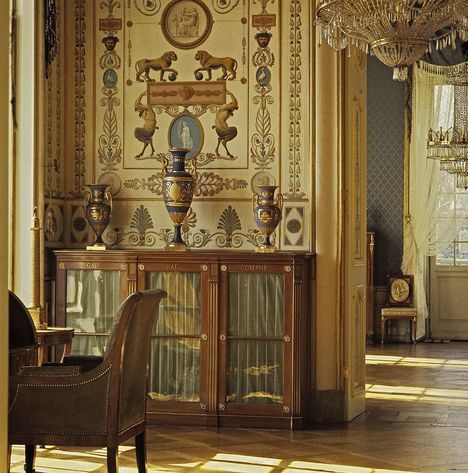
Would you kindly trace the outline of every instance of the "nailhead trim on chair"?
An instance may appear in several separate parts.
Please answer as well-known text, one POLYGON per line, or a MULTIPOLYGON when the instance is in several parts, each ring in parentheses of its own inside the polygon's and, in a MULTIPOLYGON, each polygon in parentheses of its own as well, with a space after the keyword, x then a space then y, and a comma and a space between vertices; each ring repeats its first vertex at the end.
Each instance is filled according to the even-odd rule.
MULTIPOLYGON (((42 432, 31 432, 26 431, 14 432, 19 435, 23 434, 27 434, 60 435, 71 435, 90 436, 94 436, 98 437, 107 436, 108 432, 109 399, 110 393, 110 381, 111 377, 109 373, 108 379, 106 397, 107 401, 106 406, 106 415, 105 420, 106 428, 103 433, 93 433, 93 434, 81 432, 60 432, 62 431, 54 432, 56 431, 48 432, 50 431, 42 432)), ((72 384, 68 385, 57 385, 62 386, 69 387, 87 384, 98 379, 106 374, 111 372, 112 366, 111 364, 104 372, 97 376, 85 382, 72 384)), ((16 400, 17 394, 19 390, 19 386, 18 386, 14 399, 10 408, 11 411, 16 400)), ((27 385, 24 384, 20 386, 38 386, 36 385, 27 385)), ((46 385, 49 386, 58 386, 56 385, 46 385)))
MULTIPOLYGON (((46 387, 70 387, 83 385, 88 384, 95 381, 100 378, 109 373, 108 378, 106 398, 107 398, 106 419, 106 429, 104 434, 95 434, 98 435, 107 435, 108 416, 109 406, 110 384, 112 364, 107 369, 98 376, 92 378, 86 381, 78 383, 68 384, 62 385, 52 384, 40 385, 46 387)), ((17 387, 13 400, 9 409, 9 413, 13 409, 19 393, 21 387, 32 387, 39 386, 36 384, 26 384, 20 383, 17 387)), ((64 432, 40 432, 46 434, 60 434, 64 432)), ((75 375, 62 375, 59 377, 73 376, 77 376, 75 375)), ((58 377, 53 375, 48 375, 44 378, 51 377, 58 377)), ((77 432, 75 434, 82 435, 88 435, 86 434, 77 432)), ((74 432, 66 432, 66 434, 74 434, 74 432)), ((30 432, 21 432, 24 433, 32 433, 30 432)))

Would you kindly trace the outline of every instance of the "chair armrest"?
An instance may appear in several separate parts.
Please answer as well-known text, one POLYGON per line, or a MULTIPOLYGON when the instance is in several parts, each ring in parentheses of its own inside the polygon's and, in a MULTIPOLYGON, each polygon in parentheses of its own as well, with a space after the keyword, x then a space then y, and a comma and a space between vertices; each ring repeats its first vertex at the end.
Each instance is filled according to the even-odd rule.
POLYGON ((86 355, 69 355, 64 358, 62 362, 63 366, 77 366, 81 368, 81 372, 85 372, 95 368, 103 362, 104 357, 100 356, 86 355))

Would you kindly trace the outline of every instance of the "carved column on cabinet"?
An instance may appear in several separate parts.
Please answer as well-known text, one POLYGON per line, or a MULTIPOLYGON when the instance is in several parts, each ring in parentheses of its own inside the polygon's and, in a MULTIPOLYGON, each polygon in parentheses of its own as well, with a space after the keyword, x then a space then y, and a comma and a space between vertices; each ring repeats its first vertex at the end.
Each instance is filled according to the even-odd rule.
MULTIPOLYGON (((214 264, 202 265, 202 271, 209 271, 208 307, 208 336, 209 340, 208 349, 208 358, 207 362, 208 366, 208 373, 207 380, 208 384, 206 392, 208 393, 208 413, 216 415, 218 409, 217 400, 218 356, 218 269, 218 265, 214 264)), ((217 420, 215 420, 214 425, 217 425, 217 420)))
MULTIPOLYGON (((302 350, 303 344, 301 339, 304 335, 304 331, 302 314, 303 306, 303 269, 302 265, 295 265, 293 277, 294 281, 293 295, 294 299, 293 317, 292 340, 289 342, 286 335, 285 340, 286 343, 292 343, 292 354, 293 360, 297 360, 297 363, 293 363, 293 378, 292 383, 293 387, 292 392, 293 393, 291 407, 291 413, 293 417, 299 415, 301 411, 301 388, 303 380, 302 374, 305 361, 302 356, 302 350)), ((287 265, 284 271, 291 271, 291 266, 287 265)))

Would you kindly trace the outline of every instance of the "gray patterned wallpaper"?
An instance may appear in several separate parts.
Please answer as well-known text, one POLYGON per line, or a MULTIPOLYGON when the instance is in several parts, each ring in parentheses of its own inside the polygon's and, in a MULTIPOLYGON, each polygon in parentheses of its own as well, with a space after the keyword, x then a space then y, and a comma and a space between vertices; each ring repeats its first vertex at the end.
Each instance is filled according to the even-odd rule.
POLYGON ((403 83, 392 80, 392 70, 374 57, 368 57, 368 178, 367 210, 368 228, 376 229, 375 264, 375 285, 386 285, 386 275, 399 272, 401 263, 403 242, 404 184, 404 99, 405 87, 403 83))

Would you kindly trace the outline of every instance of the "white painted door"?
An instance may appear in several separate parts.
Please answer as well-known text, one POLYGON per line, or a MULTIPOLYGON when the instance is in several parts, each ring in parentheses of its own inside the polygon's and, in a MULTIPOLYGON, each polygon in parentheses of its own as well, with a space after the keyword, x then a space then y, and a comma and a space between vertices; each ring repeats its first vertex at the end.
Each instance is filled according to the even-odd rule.
MULTIPOLYGON (((431 339, 468 340, 468 267, 464 266, 447 266, 436 264, 438 258, 432 256, 431 261, 430 302, 430 318, 429 323, 430 333, 431 339)), ((468 264, 468 260, 461 260, 464 264, 468 264)), ((468 245, 468 242, 463 245, 468 245)))

